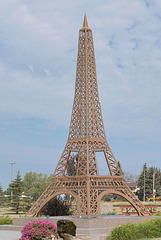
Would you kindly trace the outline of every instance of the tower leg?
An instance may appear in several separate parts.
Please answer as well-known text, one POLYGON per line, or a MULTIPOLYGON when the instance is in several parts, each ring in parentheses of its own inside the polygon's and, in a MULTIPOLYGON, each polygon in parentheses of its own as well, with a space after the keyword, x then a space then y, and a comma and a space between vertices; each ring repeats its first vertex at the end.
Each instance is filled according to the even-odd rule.
POLYGON ((90 219, 91 215, 91 208, 90 204, 91 202, 90 187, 90 177, 88 177, 87 182, 87 197, 86 195, 87 199, 87 218, 90 219))

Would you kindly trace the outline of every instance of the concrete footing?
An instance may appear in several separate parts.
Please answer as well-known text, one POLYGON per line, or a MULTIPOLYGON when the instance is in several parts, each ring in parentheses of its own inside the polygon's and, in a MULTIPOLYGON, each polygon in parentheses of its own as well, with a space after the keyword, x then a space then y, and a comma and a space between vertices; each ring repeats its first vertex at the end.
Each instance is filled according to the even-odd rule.
POLYGON ((128 222, 137 223, 141 222, 145 220, 150 220, 158 217, 154 216, 148 216, 144 217, 134 216, 105 216, 105 215, 101 218, 92 217, 91 219, 87 219, 86 217, 78 218, 73 217, 75 216, 69 216, 63 217, 65 216, 53 217, 48 217, 48 219, 45 217, 26 217, 14 218, 13 221, 13 225, 2 225, 0 226, 0 230, 11 230, 20 231, 23 227, 23 226, 29 222, 34 221, 43 220, 47 220, 52 223, 56 225, 58 220, 63 219, 67 219, 73 221, 77 227, 76 234, 78 238, 78 239, 91 240, 103 240, 107 239, 107 236, 110 235, 112 228, 128 223, 128 222))

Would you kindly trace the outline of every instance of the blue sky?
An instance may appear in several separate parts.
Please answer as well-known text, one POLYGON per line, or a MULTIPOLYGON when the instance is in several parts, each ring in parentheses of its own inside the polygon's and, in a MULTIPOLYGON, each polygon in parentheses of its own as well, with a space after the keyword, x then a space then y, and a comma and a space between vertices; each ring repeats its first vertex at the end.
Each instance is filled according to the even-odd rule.
POLYGON ((29 171, 41 172, 49 174, 53 173, 67 140, 73 101, 75 79, 78 37, 78 31, 82 26, 84 14, 86 12, 89 26, 93 31, 99 91, 107 139, 116 158, 121 162, 123 170, 135 174, 139 174, 145 161, 148 166, 155 166, 161 169, 161 0, 110 0, 106 1, 90 0, 75 1, 55 0, 8 0, 4 1, 0 0, 0 106, 0 182, 5 190, 8 186, 11 176, 11 169, 9 162, 17 162, 14 166, 14 176, 19 169, 22 175, 29 171))

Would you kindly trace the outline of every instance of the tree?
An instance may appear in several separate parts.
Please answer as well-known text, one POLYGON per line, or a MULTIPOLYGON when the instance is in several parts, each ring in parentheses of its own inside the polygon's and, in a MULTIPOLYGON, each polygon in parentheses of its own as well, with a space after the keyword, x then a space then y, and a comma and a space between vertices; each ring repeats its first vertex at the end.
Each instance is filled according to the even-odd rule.
POLYGON ((10 190, 11 190, 11 194, 9 198, 10 202, 9 205, 12 209, 12 210, 16 212, 17 215, 20 211, 24 210, 23 209, 23 201, 22 197, 23 191, 23 184, 21 176, 20 177, 20 173, 18 170, 18 172, 15 179, 13 181, 9 186, 10 190))
POLYGON ((4 194, 1 184, 0 185, 0 206, 4 206, 5 200, 4 194))
POLYGON ((78 153, 76 154, 71 154, 68 160, 67 169, 67 175, 70 176, 75 176, 77 174, 77 170, 78 158, 78 153))
POLYGON ((150 182, 149 185, 150 193, 150 197, 152 196, 153 192, 153 185, 154 183, 154 188, 156 192, 156 196, 161 196, 161 188, 160 190, 161 182, 161 173, 159 169, 155 167, 151 167, 148 169, 150 182), (153 183, 153 179, 154 177, 154 181, 153 183))
POLYGON ((59 196, 54 198, 44 206, 40 213, 40 215, 58 216, 63 216, 72 215, 71 205, 72 204, 68 202, 64 202, 64 200, 59 196))
POLYGON ((156 169, 155 175, 154 178, 155 182, 154 180, 155 186, 154 187, 156 191, 156 197, 159 196, 161 196, 161 173, 160 169, 156 169))
POLYGON ((133 174, 126 171, 124 173, 124 178, 125 182, 136 182, 138 178, 138 176, 133 174))
POLYGON ((105 195, 104 195, 102 199, 104 202, 108 202, 111 201, 111 200, 113 196, 112 194, 112 196, 109 194, 105 195))
POLYGON ((138 192, 138 196, 140 200, 143 200, 144 194, 144 171, 145 173, 145 194, 146 198, 148 197, 152 197, 153 191, 153 183, 154 183, 154 188, 156 191, 156 196, 161 196, 161 188, 160 190, 161 182, 161 173, 159 169, 155 167, 151 167, 147 168, 146 162, 143 167, 143 169, 138 179, 138 187, 141 189, 138 192), (154 182, 153 182, 153 178, 154 178, 154 182))
POLYGON ((148 186, 149 184, 149 178, 148 171, 146 163, 143 165, 143 169, 140 175, 139 174, 138 183, 138 187, 139 189, 137 193, 140 200, 143 200, 144 198, 144 176, 145 178, 145 196, 146 198, 148 193, 149 194, 148 186))
POLYGON ((45 190, 50 183, 51 181, 51 176, 48 177, 47 174, 37 173, 33 172, 29 172, 25 174, 23 182, 23 187, 25 195, 30 196, 34 202, 35 201, 36 201, 45 190))
POLYGON ((124 176, 124 173, 120 162, 118 161, 119 172, 119 176, 120 175, 124 176))

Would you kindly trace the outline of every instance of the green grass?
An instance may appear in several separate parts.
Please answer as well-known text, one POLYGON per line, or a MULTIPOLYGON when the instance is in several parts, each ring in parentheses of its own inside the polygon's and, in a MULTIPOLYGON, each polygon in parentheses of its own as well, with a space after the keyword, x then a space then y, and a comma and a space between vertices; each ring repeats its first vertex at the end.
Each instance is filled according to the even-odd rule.
POLYGON ((156 219, 148 221, 145 220, 144 222, 137 224, 129 223, 125 225, 118 225, 120 226, 115 228, 111 231, 111 235, 107 238, 110 240, 125 240, 148 239, 161 239, 161 218, 156 218, 156 219))
POLYGON ((161 238, 141 238, 143 239, 139 239, 142 240, 161 240, 161 238))
POLYGON ((161 238, 140 238, 142 239, 138 239, 141 240, 161 240, 161 238))
POLYGON ((13 223, 12 218, 11 218, 8 216, 0 216, 0 225, 9 225, 13 223))
POLYGON ((16 214, 10 207, 0 207, 0 217, 5 216, 11 216, 9 217, 14 218, 17 217, 15 218, 26 215, 23 213, 16 214))
POLYGON ((159 210, 158 212, 153 215, 157 216, 161 216, 161 212, 159 210))
POLYGON ((117 215, 117 213, 115 212, 107 212, 106 214, 106 212, 101 215, 117 215))

